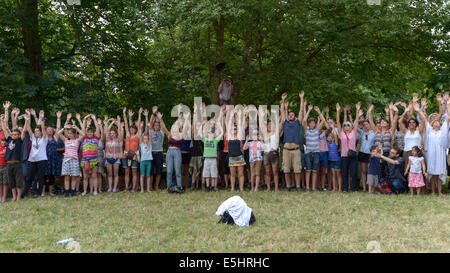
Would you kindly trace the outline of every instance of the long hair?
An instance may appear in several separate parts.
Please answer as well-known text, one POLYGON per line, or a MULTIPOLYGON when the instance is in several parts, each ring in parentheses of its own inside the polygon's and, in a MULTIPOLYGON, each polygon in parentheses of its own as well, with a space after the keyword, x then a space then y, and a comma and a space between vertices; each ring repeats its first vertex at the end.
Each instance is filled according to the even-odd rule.
POLYGON ((414 146, 412 149, 416 150, 418 157, 423 157, 423 153, 422 149, 418 146, 414 146))

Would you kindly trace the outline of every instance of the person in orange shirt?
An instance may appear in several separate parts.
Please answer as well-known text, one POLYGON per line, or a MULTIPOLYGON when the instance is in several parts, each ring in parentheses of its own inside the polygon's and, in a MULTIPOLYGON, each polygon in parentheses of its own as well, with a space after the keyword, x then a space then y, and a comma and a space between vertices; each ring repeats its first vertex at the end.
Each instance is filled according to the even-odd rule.
POLYGON ((125 170, 125 190, 129 190, 130 167, 132 171, 132 188, 133 192, 137 192, 137 187, 138 175, 137 171, 138 165, 137 158, 137 154, 139 150, 139 139, 142 134, 141 123, 141 115, 143 111, 143 107, 139 109, 137 124, 133 124, 132 116, 134 114, 132 110, 128 110, 128 120, 126 114, 126 106, 123 110, 123 114, 125 125, 126 140, 125 141, 125 149, 122 161, 122 166, 125 170))

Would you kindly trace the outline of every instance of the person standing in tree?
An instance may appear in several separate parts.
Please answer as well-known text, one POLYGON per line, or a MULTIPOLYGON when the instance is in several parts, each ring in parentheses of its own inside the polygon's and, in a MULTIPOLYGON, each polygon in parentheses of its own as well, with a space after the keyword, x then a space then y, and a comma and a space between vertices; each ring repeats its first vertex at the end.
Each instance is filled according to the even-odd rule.
POLYGON ((232 76, 227 76, 221 83, 218 88, 219 97, 220 101, 220 105, 227 104, 229 104, 231 99, 231 96, 233 92, 232 76))

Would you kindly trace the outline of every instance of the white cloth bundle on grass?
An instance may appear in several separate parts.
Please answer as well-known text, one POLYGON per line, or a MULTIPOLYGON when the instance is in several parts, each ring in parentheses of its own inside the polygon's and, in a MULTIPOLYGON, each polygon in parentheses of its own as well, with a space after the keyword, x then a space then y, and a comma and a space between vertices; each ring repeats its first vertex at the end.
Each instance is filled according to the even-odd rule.
POLYGON ((239 196, 233 196, 223 202, 219 207, 216 212, 216 216, 222 216, 226 210, 233 219, 236 225, 241 226, 249 226, 249 222, 252 214, 252 208, 248 207, 244 200, 239 196))

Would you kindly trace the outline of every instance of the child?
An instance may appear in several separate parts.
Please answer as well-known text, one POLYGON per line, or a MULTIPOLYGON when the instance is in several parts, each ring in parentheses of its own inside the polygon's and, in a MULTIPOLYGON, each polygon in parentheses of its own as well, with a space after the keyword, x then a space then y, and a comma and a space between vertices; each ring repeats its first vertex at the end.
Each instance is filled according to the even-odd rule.
POLYGON ((414 194, 414 188, 416 188, 417 195, 420 195, 420 191, 421 187, 425 186, 424 180, 424 176, 426 172, 426 168, 425 163, 422 152, 418 146, 414 146, 411 151, 413 156, 409 156, 409 160, 405 169, 405 177, 409 170, 408 183, 410 190, 410 195, 413 196, 414 194))
POLYGON ((217 162, 216 160, 217 156, 217 147, 220 140, 223 134, 221 134, 215 138, 215 131, 214 126, 208 130, 207 138, 203 137, 202 140, 204 144, 204 158, 203 176, 206 180, 206 186, 205 191, 208 192, 210 191, 210 180, 211 182, 211 190, 217 191, 217 179, 218 175, 217 162))
POLYGON ((333 126, 327 130, 328 140, 328 162, 331 169, 331 176, 330 182, 332 185, 332 191, 337 191, 342 192, 342 184, 341 167, 340 169, 341 164, 341 160, 338 149, 339 149, 339 139, 336 131, 333 126))
POLYGON ((260 137, 257 130, 253 130, 253 140, 250 142, 248 137, 244 145, 244 150, 249 149, 249 156, 251 175, 251 192, 257 192, 258 190, 260 178, 261 168, 263 159, 261 153, 265 145, 264 146, 260 140, 260 137))
POLYGON ((80 165, 78 159, 78 151, 80 144, 84 138, 84 124, 82 124, 83 129, 81 130, 75 125, 68 125, 66 121, 66 124, 63 129, 62 129, 57 132, 57 136, 64 142, 65 146, 65 150, 64 157, 62 165, 62 171, 61 175, 64 176, 65 186, 64 197, 68 198, 70 193, 72 196, 76 196, 76 185, 80 178, 80 165), (62 134, 67 128, 67 138, 62 134), (79 134, 78 139, 76 136, 77 130, 79 134))
POLYGON ((7 163, 4 159, 5 154, 6 150, 7 141, 5 137, 4 136, 1 140, 0 149, 0 203, 5 203, 8 190, 8 178, 7 167, 7 163))
POLYGON ((147 192, 151 192, 150 175, 151 167, 153 158, 152 156, 152 152, 151 135, 147 133, 142 136, 139 144, 140 150, 138 154, 138 162, 140 162, 140 174, 141 172, 140 181, 141 193, 145 192, 144 191, 144 176, 146 177, 147 191, 147 192))
POLYGON ((382 153, 381 147, 375 145, 370 148, 371 155, 368 168, 367 183, 369 187, 369 191, 368 192, 369 194, 373 194, 375 193, 375 189, 379 181, 381 170, 380 160, 379 153, 382 153))

